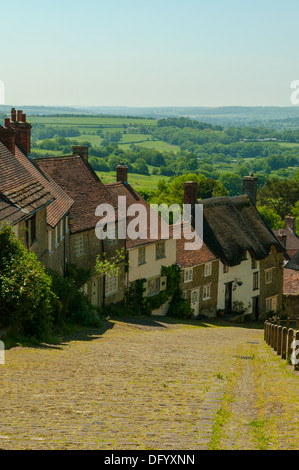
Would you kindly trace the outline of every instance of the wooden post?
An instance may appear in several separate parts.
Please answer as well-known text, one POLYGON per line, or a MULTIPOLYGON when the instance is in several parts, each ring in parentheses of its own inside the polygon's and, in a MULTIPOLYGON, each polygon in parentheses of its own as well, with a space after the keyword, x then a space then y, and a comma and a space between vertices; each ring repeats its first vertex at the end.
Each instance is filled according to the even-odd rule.
POLYGON ((290 321, 289 317, 287 317, 286 326, 287 329, 291 328, 290 327, 290 321))
POLYGON ((280 324, 280 319, 281 318, 277 317, 277 320, 276 323, 278 327, 280 324))
POLYGON ((278 328, 277 323, 275 326, 274 324, 273 339, 273 347, 274 351, 277 351, 277 340, 278 328))
POLYGON ((299 330, 299 319, 297 316, 296 323, 296 328, 295 326, 296 331, 299 330))
POLYGON ((281 355, 282 359, 286 359, 286 355, 287 337, 287 331, 288 331, 286 327, 283 327, 282 332, 282 342, 281 355))
POLYGON ((265 321, 264 324, 264 341, 267 341, 267 321, 265 321))
POLYGON ((281 355, 282 341, 282 327, 281 324, 278 328, 277 339, 277 355, 281 355))
POLYGON ((273 323, 271 323, 270 328, 270 339, 269 343, 272 348, 273 346, 273 339, 274 327, 273 323))
POLYGON ((288 363, 291 363, 291 356, 293 351, 292 350, 292 346, 291 348, 294 338, 294 330, 290 328, 287 333, 287 353, 286 358, 288 363))

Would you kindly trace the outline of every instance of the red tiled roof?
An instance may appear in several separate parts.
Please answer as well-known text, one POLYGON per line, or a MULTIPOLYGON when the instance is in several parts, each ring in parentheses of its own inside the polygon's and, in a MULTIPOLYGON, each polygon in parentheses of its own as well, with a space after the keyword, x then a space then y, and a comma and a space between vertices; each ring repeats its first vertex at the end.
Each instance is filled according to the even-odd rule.
POLYGON ((181 268, 186 268, 206 263, 213 261, 218 259, 207 246, 203 241, 201 247, 201 248, 197 250, 189 250, 185 249, 185 244, 192 242, 192 240, 188 240, 184 238, 184 233, 181 229, 181 238, 177 238, 176 249, 176 253, 177 263, 181 268))
MULTIPOLYGON (((162 228, 167 229, 166 224, 162 221, 160 216, 158 216, 159 224, 157 238, 150 238, 150 228, 151 214, 156 215, 154 211, 150 206, 135 190, 129 183, 115 182, 117 183, 110 183, 105 185, 111 195, 117 204, 118 196, 124 196, 126 199, 126 210, 134 204, 140 204, 146 208, 147 218, 142 227, 137 227, 136 230, 141 233, 141 236, 135 240, 127 236, 127 249, 133 248, 144 245, 150 243, 154 243, 160 240, 167 238, 167 232, 165 237, 165 232, 162 232, 162 228)), ((127 217, 127 227, 134 218, 134 216, 130 217, 127 217)), ((138 217, 138 212, 135 216, 138 217)))
POLYGON ((288 269, 284 268, 283 285, 283 294, 286 295, 299 295, 299 271, 294 270, 292 269, 288 269))
POLYGON ((0 198, 12 203, 16 208, 21 209, 25 214, 29 214, 45 206, 51 202, 53 198, 49 191, 34 177, 29 172, 7 148, 0 142, 0 192, 4 197, 0 198))
POLYGON ((111 204, 115 209, 117 219, 117 209, 112 198, 104 185, 90 166, 80 156, 74 155, 68 156, 43 158, 34 159, 35 163, 43 172, 51 177, 75 203, 71 209, 70 214, 74 220, 71 230, 73 233, 87 230, 94 229, 97 223, 100 219, 94 214, 98 205, 104 203, 111 204))
POLYGON ((70 210, 74 203, 73 199, 57 184, 55 182, 50 176, 45 173, 36 165, 34 160, 29 160, 16 146, 16 157, 21 164, 28 170, 28 172, 46 188, 47 188, 52 195, 55 199, 47 207, 47 222, 51 227, 55 227, 59 222, 70 210))

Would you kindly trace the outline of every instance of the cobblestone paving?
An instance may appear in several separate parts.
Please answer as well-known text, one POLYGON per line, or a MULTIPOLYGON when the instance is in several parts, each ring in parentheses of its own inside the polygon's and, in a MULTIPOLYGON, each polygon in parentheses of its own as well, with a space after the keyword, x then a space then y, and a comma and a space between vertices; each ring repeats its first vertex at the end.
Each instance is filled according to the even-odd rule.
POLYGON ((43 348, 13 348, 5 352, 6 365, 0 365, 0 449, 33 449, 178 450, 220 449, 299 449, 298 428, 299 417, 298 398, 298 374, 277 357, 263 341, 263 331, 236 326, 215 327, 211 325, 203 327, 180 323, 172 324, 160 318, 139 321, 110 321, 110 328, 103 333, 96 330, 87 330, 57 346, 49 345, 43 348), (253 359, 244 359, 235 356, 249 356, 253 359))

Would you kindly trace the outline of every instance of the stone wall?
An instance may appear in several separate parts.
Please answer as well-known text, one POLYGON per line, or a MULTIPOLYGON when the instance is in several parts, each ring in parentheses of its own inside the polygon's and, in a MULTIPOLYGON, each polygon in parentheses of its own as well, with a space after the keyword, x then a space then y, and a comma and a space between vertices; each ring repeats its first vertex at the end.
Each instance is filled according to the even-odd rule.
POLYGON ((278 253, 273 247, 270 254, 266 259, 260 261, 260 285, 259 308, 259 319, 265 319, 268 315, 266 311, 266 299, 277 295, 277 311, 276 309, 278 315, 282 314, 283 296, 283 253, 278 253), (266 283, 266 276, 265 271, 270 268, 273 268, 272 273, 272 280, 270 283, 266 283))
POLYGON ((192 281, 186 282, 184 280, 184 276, 185 272, 183 269, 182 276, 182 281, 180 285, 181 290, 186 293, 186 297, 191 303, 191 295, 192 291, 198 289, 199 296, 198 315, 204 315, 208 317, 215 317, 217 313, 217 305, 218 285, 219 265, 219 261, 217 260, 212 262, 212 266, 211 275, 207 276, 204 276, 205 264, 199 265, 193 267, 193 276, 192 281), (210 284, 210 298, 205 300, 203 298, 203 286, 210 284))

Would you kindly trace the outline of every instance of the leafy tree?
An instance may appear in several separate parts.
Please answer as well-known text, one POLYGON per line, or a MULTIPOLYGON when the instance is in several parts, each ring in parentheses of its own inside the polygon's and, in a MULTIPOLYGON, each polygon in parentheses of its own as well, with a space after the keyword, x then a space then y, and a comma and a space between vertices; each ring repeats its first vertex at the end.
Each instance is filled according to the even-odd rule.
POLYGON ((225 173, 220 175, 219 180, 227 190, 230 196, 233 196, 240 195, 242 191, 242 179, 240 175, 236 174, 229 173, 225 173))
POLYGON ((285 223, 281 219, 277 213, 272 209, 266 206, 262 206, 257 208, 259 212, 272 230, 282 228, 284 228, 285 223))

